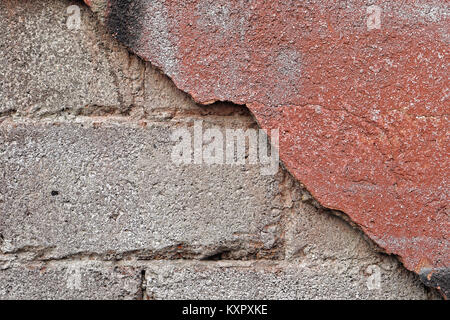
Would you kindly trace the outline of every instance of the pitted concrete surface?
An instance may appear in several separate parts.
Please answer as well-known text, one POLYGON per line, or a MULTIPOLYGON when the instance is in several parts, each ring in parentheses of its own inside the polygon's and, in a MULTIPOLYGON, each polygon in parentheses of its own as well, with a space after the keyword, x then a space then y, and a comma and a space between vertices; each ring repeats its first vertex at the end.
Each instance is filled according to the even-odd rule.
MULTIPOLYGON (((0 299, 98 299, 239 298, 281 299, 302 298, 327 299, 331 298, 416 299, 440 298, 435 291, 424 286, 416 275, 403 268, 394 257, 384 254, 357 229, 317 204, 306 189, 282 167, 275 176, 261 176, 259 165, 205 167, 201 166, 177 166, 170 161, 171 132, 196 120, 203 120, 205 127, 218 126, 222 128, 256 128, 256 124, 246 108, 228 103, 216 103, 206 107, 197 104, 153 66, 133 55, 111 37, 91 11, 76 1, 1 1, 0 24, 8 31, 0 39, 0 56, 3 76, 0 81, 0 299), (67 7, 74 4, 81 7, 81 30, 67 30, 67 7)), ((241 22, 235 20, 235 11, 225 11, 204 1, 198 9, 206 15, 200 21, 208 29, 214 24, 230 31, 241 22)), ((278 58, 278 70, 288 78, 302 76, 288 71, 302 57, 287 48, 278 58)), ((171 13, 155 2, 154 7, 162 12, 153 18, 155 24, 171 13)), ((431 286, 442 280, 442 271, 438 277, 425 277, 431 286)), ((92 5, 96 12, 106 9, 95 0, 92 5)), ((163 52, 169 62, 173 54, 169 49, 163 52)), ((160 45, 165 46, 170 39, 160 38, 160 45)), ((155 33, 171 25, 161 24, 155 33)), ((217 38, 228 34, 218 30, 217 38)))
POLYGON ((63 299, 88 300, 111 299, 132 300, 138 299, 142 297, 141 273, 139 269, 134 268, 131 266, 116 266, 110 263, 100 263, 93 261, 75 262, 70 263, 42 264, 37 263, 32 265, 11 267, 5 270, 0 271, 0 300, 24 299, 27 300, 32 299, 59 300, 63 299))
POLYGON ((407 268, 418 273, 425 268, 448 268, 450 263, 448 204, 449 198, 448 175, 449 170, 448 109, 448 82, 449 2, 426 0, 410 2, 392 0, 376 1, 240 1, 134 1, 96 0, 89 3, 103 18, 110 32, 134 52, 163 70, 180 89, 188 93, 198 102, 206 104, 216 101, 228 101, 247 105, 263 129, 280 129, 280 157, 287 168, 326 207, 343 211, 374 241, 388 252, 398 255, 407 268))
MULTIPOLYGON (((146 294, 155 299, 218 299, 241 299, 246 300, 271 298, 284 300, 295 299, 341 299, 411 299, 411 294, 402 290, 403 285, 411 281, 410 275, 396 273, 398 266, 394 264, 385 269, 381 269, 384 278, 390 288, 382 287, 376 290, 364 290, 367 288, 366 277, 358 269, 340 262, 334 263, 310 264, 306 262, 300 264, 263 262, 219 262, 214 264, 201 262, 180 262, 166 263, 156 262, 147 268, 145 274, 146 294)), ((426 297, 420 295, 416 297, 422 299, 426 297)))
POLYGON ((0 152, 4 182, 0 187, 3 199, 0 207, 2 211, 1 230, 3 241, 1 248, 5 253, 14 253, 24 248, 34 249, 41 258, 54 259, 81 254, 87 255, 114 256, 134 252, 145 258, 157 258, 161 256, 184 258, 202 258, 226 250, 235 258, 280 258, 285 254, 279 249, 282 242, 282 228, 277 226, 282 221, 282 205, 274 201, 280 184, 273 176, 263 177, 257 167, 242 166, 238 169, 228 166, 176 166, 170 159, 174 142, 170 140, 173 127, 166 124, 130 127, 104 124, 99 128, 84 124, 68 124, 4 123, 0 130, 1 143, 0 152))

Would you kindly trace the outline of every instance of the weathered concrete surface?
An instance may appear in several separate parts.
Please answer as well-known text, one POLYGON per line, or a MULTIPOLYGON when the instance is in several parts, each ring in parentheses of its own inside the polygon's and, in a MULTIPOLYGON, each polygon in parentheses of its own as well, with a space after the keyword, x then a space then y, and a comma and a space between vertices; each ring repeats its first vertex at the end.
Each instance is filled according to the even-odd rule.
POLYGON ((207 262, 190 262, 178 261, 169 263, 155 262, 146 268, 145 277, 145 293, 149 299, 263 299, 427 299, 427 293, 419 289, 419 281, 415 280, 418 287, 408 291, 404 291, 404 284, 412 282, 411 274, 403 272, 398 273, 398 265, 394 264, 385 269, 381 269, 384 284, 377 290, 367 290, 367 276, 357 267, 345 265, 340 262, 334 263, 327 262, 317 263, 306 262, 302 263, 244 262, 220 261, 215 263, 207 262))
POLYGON ((199 258, 223 252, 234 258, 282 258, 284 254, 280 249, 282 242, 282 204, 276 200, 279 182, 272 176, 261 176, 258 166, 192 165, 178 166, 171 161, 173 127, 166 124, 131 125, 84 123, 20 123, 4 121, 0 128, 0 165, 2 172, 0 187, 0 232, 3 238, 0 251, 11 254, 25 250, 33 251, 40 259, 53 259, 82 254, 90 254, 113 258, 131 253, 139 253, 142 258, 199 258))
POLYGON ((324 206, 343 211, 372 239, 389 253, 398 255, 406 267, 419 273, 424 268, 448 268, 450 263, 448 203, 449 199, 448 174, 449 170, 448 109, 448 82, 449 2, 426 0, 411 2, 388 0, 374 2, 361 0, 347 1, 209 1, 97 1, 89 1, 92 7, 106 16, 105 21, 111 33, 134 52, 163 70, 183 90, 202 103, 224 100, 247 105, 264 129, 280 128, 280 156, 289 171, 302 182, 324 206))
POLYGON ((68 30, 66 22, 68 17, 66 10, 70 2, 54 2, 45 8, 37 1, 0 1, 1 16, 0 23, 1 30, 7 30, 2 35, 0 43, 0 63, 2 70, 0 81, 0 116, 7 115, 42 117, 65 111, 74 115, 95 113, 126 114, 141 100, 143 91, 143 68, 141 60, 129 55, 126 49, 111 40, 106 31, 92 18, 86 18, 93 15, 89 9, 83 7, 81 13, 83 19, 79 30, 68 30))
POLYGON ((129 266, 115 266, 111 264, 92 261, 81 262, 42 264, 37 263, 25 266, 16 266, 0 271, 0 300, 42 300, 81 299, 85 300, 102 299, 142 299, 142 276, 140 270, 129 266))
MULTIPOLYGON (((216 298, 227 298, 227 291, 235 290, 235 298, 259 286, 261 298, 292 298, 294 293, 276 286, 281 283, 296 291, 296 296, 320 298, 338 297, 437 298, 434 293, 419 283, 414 275, 399 267, 393 258, 377 252, 361 233, 339 218, 311 205, 314 201, 299 183, 295 182, 283 169, 274 177, 261 177, 258 166, 215 167, 170 167, 168 134, 180 126, 202 118, 206 126, 241 128, 255 127, 255 123, 244 107, 223 103, 202 107, 174 87, 173 83, 149 64, 141 62, 110 38, 89 10, 82 8, 81 31, 68 31, 66 25, 66 7, 77 2, 61 0, 1 1, 0 23, 7 21, 6 30, 13 30, 22 41, 12 43, 13 36, 0 37, 0 56, 9 59, 2 70, 13 82, 0 78, 3 111, 0 117, 0 299, 23 298, 141 298, 146 285, 141 271, 157 269, 159 259, 164 271, 176 265, 189 285, 192 296, 208 298, 212 291, 207 285, 217 288, 216 298), (226 272, 223 260, 202 262, 221 283, 214 285, 200 281, 197 287, 191 279, 201 279, 193 274, 194 261, 175 262, 180 259, 227 259, 233 272, 226 272), (39 95, 34 84, 44 88, 65 88, 49 100, 32 98, 39 95), (381 269, 381 289, 369 290, 367 283, 377 267, 381 269), (243 259, 252 259, 251 263, 270 258, 270 269, 257 262, 253 272, 243 259), (33 95, 28 99, 41 107, 27 109, 28 102, 20 100, 30 89, 33 95), (100 85, 84 85, 91 79, 107 79, 100 85), (21 63, 16 63, 9 50, 15 50, 21 63), (32 82, 20 82, 31 74, 32 82), (45 76, 54 69, 57 77, 45 76), (28 47, 28 57, 19 53, 28 47), (57 53, 58 59, 48 58, 57 53), (69 58, 76 53, 77 60, 69 58)), ((181 295, 188 297, 188 292, 167 279, 152 283, 159 298, 181 295)), ((209 271, 200 268, 200 275, 207 275, 209 271)), ((153 291, 147 290, 150 299, 153 291)))
POLYGON ((394 259, 389 258, 381 266, 380 271, 382 282, 379 288, 369 290, 367 284, 370 273, 356 265, 349 265, 342 261, 304 261, 300 263, 257 261, 188 261, 184 260, 170 261, 128 261, 118 262, 65 260, 45 263, 34 262, 25 266, 12 266, 0 272, 0 300, 9 299, 431 299, 435 299, 439 296, 430 293, 414 275, 408 272, 394 259))

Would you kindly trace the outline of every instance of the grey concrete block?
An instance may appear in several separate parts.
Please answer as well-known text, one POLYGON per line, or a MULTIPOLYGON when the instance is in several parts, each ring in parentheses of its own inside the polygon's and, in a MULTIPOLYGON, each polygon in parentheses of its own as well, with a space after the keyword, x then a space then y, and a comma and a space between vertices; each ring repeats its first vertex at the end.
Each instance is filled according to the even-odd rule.
POLYGON ((93 13, 79 2, 53 0, 43 1, 1 1, 0 6, 0 28, 5 31, 0 39, 0 64, 2 68, 2 75, 0 79, 0 114, 12 114, 19 116, 41 117, 63 112, 75 114, 94 113, 99 109, 111 113, 127 113, 130 107, 137 103, 143 95, 144 77, 144 65, 140 60, 129 54, 125 48, 112 39, 98 22, 93 13), (67 25, 68 14, 67 8, 75 3, 81 8, 81 24, 79 30, 70 30, 67 25))
POLYGON ((142 278, 141 272, 131 267, 126 267, 110 265, 103 263, 85 261, 81 262, 60 263, 48 265, 40 264, 12 267, 5 270, 0 270, 0 300, 21 299, 31 300, 70 299, 140 299, 142 296, 141 284, 142 278))
MULTIPOLYGON (((309 203, 305 203, 301 201, 295 201, 290 212, 289 221, 286 233, 286 255, 288 259, 301 259, 305 256, 316 259, 328 260, 327 259, 346 261, 359 260, 363 259, 370 260, 374 263, 379 262, 384 256, 376 253, 376 251, 383 251, 367 238, 363 232, 353 227, 346 221, 335 215, 331 211, 324 209, 318 209, 309 203)), ((293 187, 291 191, 293 193, 302 194, 302 190, 297 187, 293 187)))
POLYGON ((371 281, 361 265, 346 266, 339 261, 317 263, 313 261, 306 261, 300 264, 281 262, 232 262, 228 261, 208 262, 181 262, 155 262, 146 268, 146 295, 151 299, 302 299, 420 299, 437 298, 438 296, 429 294, 417 278, 410 273, 398 268, 387 270, 380 268, 380 286, 375 288, 367 283, 371 281))
POLYGON ((272 176, 262 176, 257 165, 232 166, 228 165, 176 165, 171 161, 172 143, 170 136, 175 127, 164 124, 149 124, 143 128, 132 123, 113 124, 88 122, 80 123, 37 123, 33 122, 15 123, 5 121, 0 126, 0 213, 1 252, 13 254, 25 250, 43 259, 58 258, 81 254, 97 254, 105 258, 118 258, 128 254, 138 254, 143 258, 200 258, 218 254, 230 258, 281 258, 284 254, 282 247, 282 226, 277 226, 282 218, 281 211, 274 210, 277 206, 278 180, 272 176))

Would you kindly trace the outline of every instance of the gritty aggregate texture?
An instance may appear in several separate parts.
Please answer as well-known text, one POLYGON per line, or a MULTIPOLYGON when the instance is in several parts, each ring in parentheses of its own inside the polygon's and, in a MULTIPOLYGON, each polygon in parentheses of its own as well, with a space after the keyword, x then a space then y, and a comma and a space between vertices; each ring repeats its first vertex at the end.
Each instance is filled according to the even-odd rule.
MULTIPOLYGON (((78 1, 54 0, 0 2, 0 24, 6 31, 0 39, 0 59, 2 68, 0 82, 0 299, 102 299, 239 298, 280 299, 303 298, 326 299, 332 298, 417 299, 439 298, 435 291, 424 286, 414 274, 404 269, 394 257, 385 254, 358 229, 333 214, 346 215, 320 207, 308 191, 281 166, 276 175, 262 176, 258 165, 225 166, 175 165, 169 160, 173 144, 169 136, 176 129, 185 126, 192 130, 193 120, 203 120, 205 128, 257 128, 255 121, 245 107, 223 102, 205 106, 199 105, 152 65, 131 54, 109 35, 108 19, 99 19, 78 1), (67 30, 67 7, 76 4, 81 8, 81 30, 67 30), (379 289, 370 285, 378 269, 381 276, 379 289)), ((233 8, 225 9, 210 0, 196 3, 202 27, 215 32, 217 41, 223 37, 245 39, 245 33, 233 34, 233 30, 248 25, 233 8)), ((280 83, 289 88, 304 72, 290 71, 295 64, 302 62, 305 56, 285 46, 271 67, 283 74, 280 83)), ((173 35, 158 38, 162 57, 173 74, 180 72, 177 54, 170 45, 173 35)), ((154 0, 152 23, 160 26, 152 31, 158 33, 176 25, 159 23, 174 13, 154 0)), ((90 1, 94 11, 101 14, 106 10, 105 1, 90 1)), ((420 275, 430 286, 437 286, 435 278, 420 275)), ((214 94, 231 86, 234 82, 224 82, 214 94)), ((432 11, 434 20, 439 19, 439 12, 432 11)), ((446 272, 435 273, 440 280, 446 272)))

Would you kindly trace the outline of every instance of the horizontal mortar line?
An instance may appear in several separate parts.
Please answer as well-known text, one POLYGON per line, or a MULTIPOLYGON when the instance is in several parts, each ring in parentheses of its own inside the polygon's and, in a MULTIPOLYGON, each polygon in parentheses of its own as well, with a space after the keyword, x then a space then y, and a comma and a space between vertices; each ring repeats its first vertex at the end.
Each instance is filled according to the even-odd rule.
POLYGON ((145 126, 147 124, 176 124, 185 123, 194 120, 202 120, 206 122, 216 123, 219 122, 225 125, 230 122, 238 122, 244 125, 247 125, 255 123, 250 119, 243 117, 209 116, 199 116, 197 117, 191 116, 172 118, 151 117, 141 118, 105 116, 78 116, 73 118, 60 117, 50 118, 15 117, 0 118, 0 125, 11 124, 49 124, 68 123, 73 124, 84 123, 93 124, 97 123, 125 125, 145 126))
MULTIPOLYGON (((314 267, 326 265, 335 265, 336 261, 332 259, 322 258, 316 258, 312 260, 308 259, 270 259, 230 260, 231 259, 218 260, 182 259, 129 259, 109 260, 94 258, 95 259, 81 258, 65 258, 59 259, 54 259, 39 260, 3 261, 10 264, 0 268, 0 272, 11 268, 47 265, 67 265, 75 263, 88 264, 103 264, 106 266, 133 266, 138 267, 148 265, 153 265, 162 263, 166 263, 196 265, 209 265, 223 267, 250 267, 259 265, 266 266, 289 266, 297 268, 300 267, 314 267)), ((372 259, 357 259, 358 262, 375 263, 372 259)), ((348 262, 353 261, 353 259, 346 259, 341 262, 348 262)))
POLYGON ((154 118, 159 118, 166 113, 168 118, 193 116, 196 117, 208 117, 208 116, 229 118, 236 117, 248 118, 251 115, 248 109, 242 106, 232 106, 227 108, 226 106, 198 105, 195 107, 184 109, 174 107, 150 107, 148 108, 144 105, 111 106, 93 105, 88 105, 78 108, 65 108, 55 111, 49 111, 39 114, 38 112, 30 113, 21 113, 16 109, 12 109, 0 112, 0 118, 20 118, 43 119, 57 117, 104 117, 127 118, 132 118, 139 117, 139 119, 154 118), (137 112, 145 113, 138 116, 137 112))
POLYGON ((184 263, 192 265, 196 264, 211 265, 220 265, 224 267, 228 266, 232 267, 237 266, 251 266, 255 264, 274 265, 290 265, 301 266, 301 264, 294 260, 277 260, 263 259, 241 260, 210 260, 188 259, 150 259, 146 260, 134 259, 127 260, 125 259, 117 260, 87 259, 65 258, 63 259, 35 260, 13 261, 9 261, 9 265, 0 269, 0 272, 8 269, 20 267, 28 267, 34 265, 64 265, 74 263, 79 263, 89 265, 90 263, 95 264, 102 263, 100 264, 115 266, 135 266, 137 267, 145 265, 153 265, 161 263, 167 263, 182 264, 184 263))

